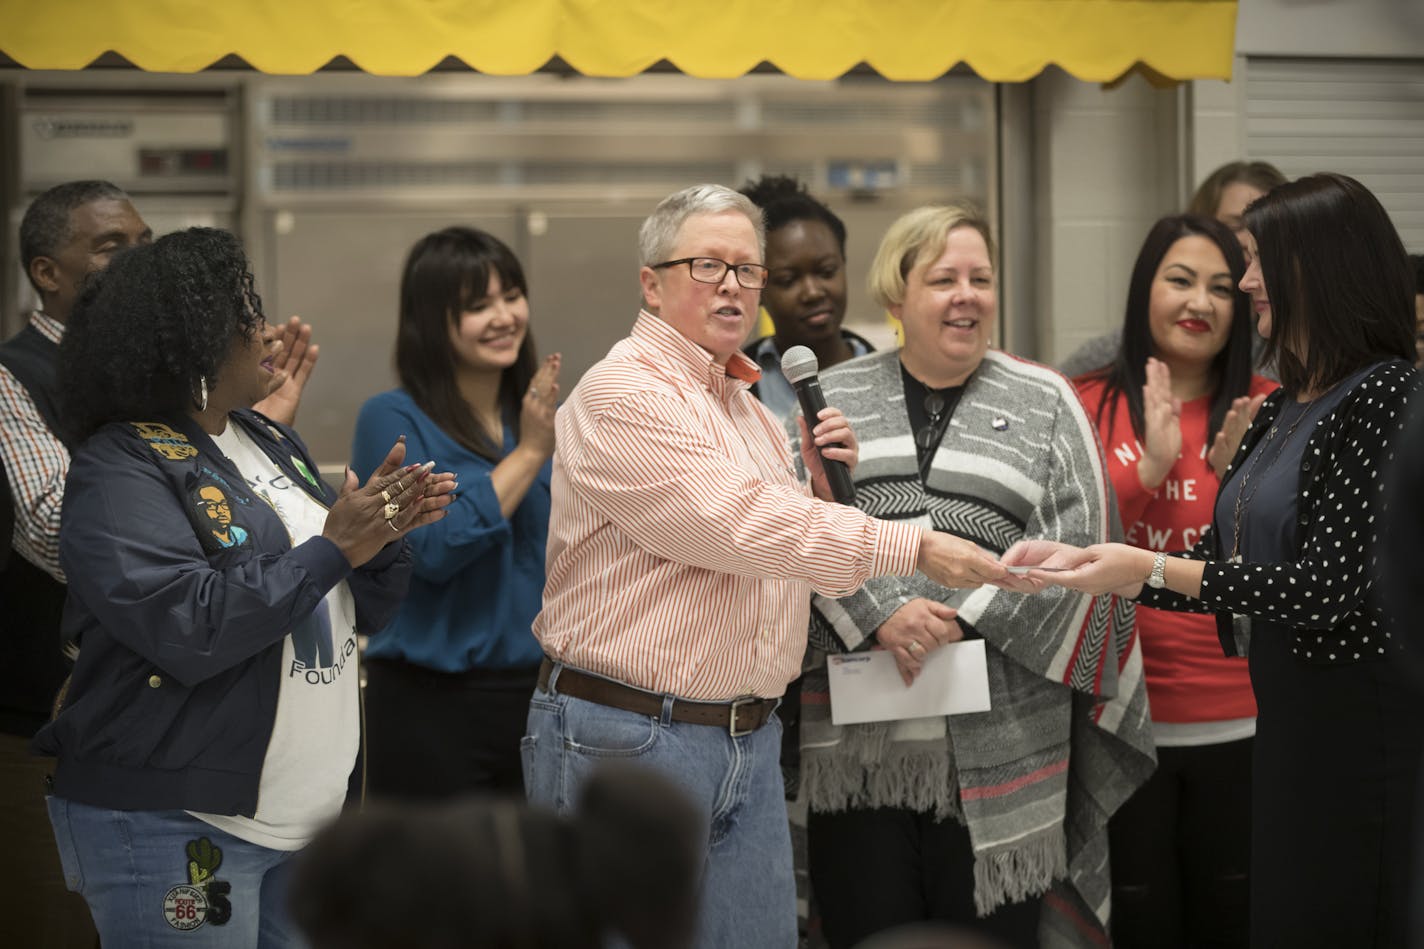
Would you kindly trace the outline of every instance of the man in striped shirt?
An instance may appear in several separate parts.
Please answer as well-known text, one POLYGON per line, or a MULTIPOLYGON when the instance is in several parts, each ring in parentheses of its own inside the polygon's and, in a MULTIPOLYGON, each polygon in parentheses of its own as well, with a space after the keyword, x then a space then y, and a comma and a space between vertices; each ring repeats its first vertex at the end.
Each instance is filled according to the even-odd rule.
MULTIPOLYGON (((87 276, 106 267, 114 254, 152 240, 152 233, 121 189, 107 181, 89 180, 60 184, 34 199, 20 226, 21 263, 42 304, 21 331, 0 346, 0 501, 13 517, 13 530, 2 534, 12 553, 0 566, 0 602, 5 606, 4 637, 0 639, 0 835, 10 852, 0 868, 0 918, 18 946, 91 948, 97 940, 83 899, 67 892, 43 798, 44 781, 54 762, 29 755, 29 739, 49 717, 50 707, 69 667, 60 650, 60 618, 66 590, 58 556, 61 502, 71 449, 62 432, 56 358, 65 326, 87 276)), ((283 329, 289 374, 282 376, 282 387, 256 408, 290 423, 316 356, 316 347, 307 345, 311 330, 290 323, 283 329)))
MULTIPOLYGON (((766 284, 761 213, 746 197, 718 185, 700 185, 670 195, 644 223, 640 232, 642 310, 630 334, 585 375, 558 413, 546 590, 534 631, 548 656, 533 698, 525 747, 526 786, 532 800, 566 810, 590 770, 602 761, 636 761, 670 774, 690 792, 708 821, 699 946, 789 947, 797 940, 794 888, 774 711, 804 652, 811 593, 846 596, 871 577, 922 572, 946 586, 976 586, 1007 577, 1005 569, 971 543, 904 522, 881 521, 832 501, 813 442, 831 458, 855 464, 855 436, 839 411, 826 409, 802 443, 812 491, 799 482, 782 426, 748 391, 759 370, 739 349, 758 314, 759 292, 766 284)), ((952 635, 940 624, 924 631, 927 640, 952 635)))

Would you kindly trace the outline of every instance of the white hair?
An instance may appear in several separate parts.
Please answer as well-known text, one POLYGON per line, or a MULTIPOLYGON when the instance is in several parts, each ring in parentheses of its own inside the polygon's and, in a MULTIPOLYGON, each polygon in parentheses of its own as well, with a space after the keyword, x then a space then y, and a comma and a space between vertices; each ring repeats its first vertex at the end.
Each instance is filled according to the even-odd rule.
POLYGON ((663 199, 640 227, 639 234, 640 265, 649 266, 665 261, 671 253, 683 225, 692 215, 713 214, 734 211, 744 214, 752 224, 756 234, 759 250, 764 253, 765 239, 765 228, 762 210, 746 196, 737 191, 718 184, 700 184, 676 192, 663 199))

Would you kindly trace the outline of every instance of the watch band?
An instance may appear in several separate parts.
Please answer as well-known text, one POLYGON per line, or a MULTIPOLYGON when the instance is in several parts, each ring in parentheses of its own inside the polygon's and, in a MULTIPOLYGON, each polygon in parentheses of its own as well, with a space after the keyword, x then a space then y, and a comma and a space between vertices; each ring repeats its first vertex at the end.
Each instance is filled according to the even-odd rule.
POLYGON ((1150 587, 1154 589, 1162 589, 1165 585, 1165 567, 1167 556, 1165 552, 1160 552, 1155 555, 1151 571, 1145 582, 1150 587))

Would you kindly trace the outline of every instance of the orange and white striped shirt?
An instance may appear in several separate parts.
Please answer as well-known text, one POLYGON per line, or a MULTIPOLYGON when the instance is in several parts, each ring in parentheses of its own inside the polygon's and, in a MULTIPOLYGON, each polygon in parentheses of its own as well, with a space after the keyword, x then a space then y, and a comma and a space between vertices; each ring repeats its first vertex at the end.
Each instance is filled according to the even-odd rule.
POLYGON ((913 574, 922 532, 912 524, 877 520, 856 509, 815 499, 798 480, 782 425, 747 390, 758 374, 753 361, 736 352, 725 367, 663 320, 644 311, 627 337, 585 375, 557 414, 547 575, 543 607, 532 628, 547 654, 556 660, 645 689, 692 699, 722 701, 745 695, 778 697, 799 671, 806 640, 811 590, 829 596, 847 596, 872 576, 913 574))

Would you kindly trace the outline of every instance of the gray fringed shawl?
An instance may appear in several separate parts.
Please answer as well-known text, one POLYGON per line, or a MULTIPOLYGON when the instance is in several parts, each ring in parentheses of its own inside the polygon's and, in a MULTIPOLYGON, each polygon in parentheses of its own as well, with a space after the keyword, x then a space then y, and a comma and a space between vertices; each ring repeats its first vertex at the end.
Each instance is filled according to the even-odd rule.
MULTIPOLYGON (((996 589, 947 590, 920 576, 871 579, 857 594, 839 600, 813 597, 808 670, 802 693, 802 782, 813 811, 898 806, 960 820, 968 827, 976 856, 975 899, 981 915, 1008 901, 1045 893, 1041 940, 1046 946, 1102 944, 1111 904, 1106 819, 1150 775, 1155 759, 1132 604, 1109 595, 1096 598, 1054 587, 1029 597, 996 589), (840 727, 831 725, 824 653, 869 648, 875 630, 899 607, 919 596, 955 607, 966 634, 986 639, 992 709, 984 713, 840 727)), ((1048 368, 991 350, 971 378, 934 459, 927 488, 919 479, 896 352, 872 354, 834 367, 820 377, 828 403, 843 410, 860 439, 860 459, 855 475, 858 507, 879 518, 913 521, 972 540, 997 555, 1025 536, 1085 545, 1121 535, 1094 429, 1067 380, 1048 368)))

